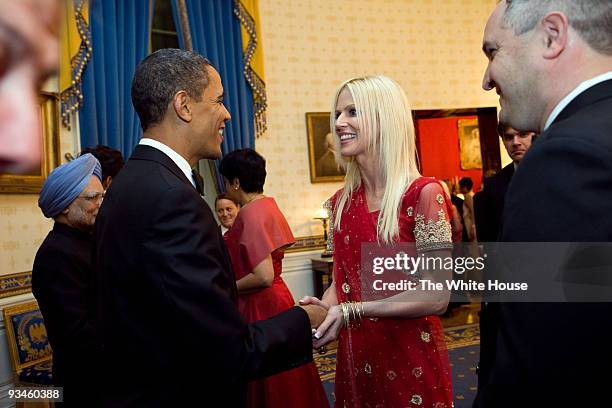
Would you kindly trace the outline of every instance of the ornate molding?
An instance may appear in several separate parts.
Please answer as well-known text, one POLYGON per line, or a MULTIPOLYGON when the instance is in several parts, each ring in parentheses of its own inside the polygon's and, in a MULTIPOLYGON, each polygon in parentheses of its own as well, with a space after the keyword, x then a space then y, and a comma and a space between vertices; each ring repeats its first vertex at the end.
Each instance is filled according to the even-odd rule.
MULTIPOLYGON (((18 273, 0 276, 0 298, 4 298, 26 293, 31 292, 31 271, 27 271, 18 273)), ((326 243, 322 234, 314 236, 297 237, 295 244, 286 250, 287 253, 302 252, 324 249, 326 243)))
POLYGON ((32 287, 31 280, 31 271, 30 271, 0 276, 0 298, 4 298, 30 292, 32 287))
POLYGON ((285 251, 286 253, 295 252, 300 252, 313 250, 318 249, 324 249, 326 245, 326 242, 323 235, 317 235, 315 236, 296 237, 296 243, 285 251))

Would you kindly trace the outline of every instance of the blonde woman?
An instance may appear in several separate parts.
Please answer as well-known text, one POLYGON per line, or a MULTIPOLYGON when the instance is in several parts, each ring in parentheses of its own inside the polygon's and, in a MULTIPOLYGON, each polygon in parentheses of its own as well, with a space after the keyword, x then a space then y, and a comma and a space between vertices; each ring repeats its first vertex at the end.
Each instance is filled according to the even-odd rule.
POLYGON ((414 130, 410 107, 401 86, 385 76, 367 76, 347 80, 338 87, 333 103, 331 125, 341 166, 346 170, 345 186, 327 202, 333 219, 334 272, 333 283, 320 300, 306 296, 301 302, 319 304, 328 309, 328 315, 315 334, 315 347, 320 347, 338 338, 337 368, 335 397, 337 407, 403 407, 408 406, 451 407, 452 399, 450 371, 441 325, 437 315, 445 312, 449 297, 448 293, 437 292, 412 298, 406 293, 391 295, 387 299, 370 300, 361 292, 362 280, 373 272, 361 268, 361 243, 370 242, 386 245, 401 242, 415 242, 417 253, 449 255, 452 247, 450 219, 451 209, 449 201, 439 183, 432 179, 421 177, 417 169, 414 130))

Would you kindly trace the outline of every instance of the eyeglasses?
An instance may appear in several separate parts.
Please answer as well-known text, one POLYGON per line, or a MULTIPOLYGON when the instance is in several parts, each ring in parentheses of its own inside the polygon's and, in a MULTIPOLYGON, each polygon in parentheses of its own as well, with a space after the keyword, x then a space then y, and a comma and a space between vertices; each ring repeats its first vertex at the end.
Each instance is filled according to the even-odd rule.
POLYGON ((103 192, 91 193, 87 193, 83 195, 80 195, 76 198, 80 198, 93 202, 102 201, 104 198, 106 193, 105 191, 103 192))

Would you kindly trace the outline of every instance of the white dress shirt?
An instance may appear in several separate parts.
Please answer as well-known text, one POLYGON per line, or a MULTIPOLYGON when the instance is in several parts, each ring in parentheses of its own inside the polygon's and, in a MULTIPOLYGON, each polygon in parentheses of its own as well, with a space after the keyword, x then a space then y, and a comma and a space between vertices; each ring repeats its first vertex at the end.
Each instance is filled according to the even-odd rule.
POLYGON ((603 82, 607 80, 612 79, 612 71, 610 71, 585 81, 580 84, 571 92, 561 100, 553 110, 549 116, 545 124, 544 129, 545 130, 549 127, 566 106, 579 95, 591 87, 599 83, 603 82))
POLYGON ((159 150, 168 156, 179 168, 185 175, 187 179, 191 182, 194 187, 196 187, 195 181, 192 175, 192 169, 186 159, 172 149, 166 145, 156 140, 148 138, 142 138, 139 143, 139 145, 144 145, 149 146, 155 148, 159 150))

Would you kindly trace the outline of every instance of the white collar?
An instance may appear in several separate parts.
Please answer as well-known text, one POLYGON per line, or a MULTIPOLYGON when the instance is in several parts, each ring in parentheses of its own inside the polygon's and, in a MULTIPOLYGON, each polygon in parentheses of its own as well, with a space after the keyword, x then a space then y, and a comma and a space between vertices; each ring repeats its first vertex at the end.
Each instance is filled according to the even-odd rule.
POLYGON ((149 138, 142 138, 139 143, 139 145, 144 145, 149 146, 155 148, 159 150, 168 156, 179 168, 185 175, 194 187, 196 187, 195 182, 192 175, 192 169, 187 160, 175 151, 166 145, 156 140, 149 138))
POLYGON ((585 81, 581 83, 571 92, 560 101, 553 110, 549 116, 546 122, 543 130, 546 130, 553 122, 567 105, 580 94, 582 93, 591 87, 597 84, 607 80, 612 79, 612 70, 585 81))

